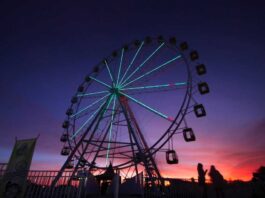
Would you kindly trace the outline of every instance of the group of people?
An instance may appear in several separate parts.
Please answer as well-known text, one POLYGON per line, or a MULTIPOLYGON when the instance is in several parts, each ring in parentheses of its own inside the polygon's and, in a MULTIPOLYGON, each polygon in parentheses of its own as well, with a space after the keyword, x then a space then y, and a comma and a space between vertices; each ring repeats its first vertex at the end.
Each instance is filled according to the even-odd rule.
MULTIPOLYGON (((225 197, 224 192, 224 187, 225 181, 221 173, 216 169, 214 165, 212 165, 208 174, 211 180, 211 181, 216 193, 216 197, 219 198, 223 198, 225 197)), ((207 198, 207 186, 205 182, 205 177, 208 171, 209 170, 204 170, 203 165, 200 163, 199 162, 197 166, 198 176, 198 182, 201 187, 203 190, 203 198, 207 198)))

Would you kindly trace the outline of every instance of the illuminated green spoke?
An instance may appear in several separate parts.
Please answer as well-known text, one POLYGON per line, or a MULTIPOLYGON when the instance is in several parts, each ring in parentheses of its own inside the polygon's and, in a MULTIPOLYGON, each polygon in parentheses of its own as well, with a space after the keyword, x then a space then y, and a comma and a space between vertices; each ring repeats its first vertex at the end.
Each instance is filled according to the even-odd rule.
POLYGON ((152 108, 138 100, 122 92, 119 93, 125 96, 141 106, 150 111, 165 119, 169 121, 173 121, 173 118, 170 117, 152 108))
POLYGON ((100 84, 101 84, 109 88, 111 88, 111 86, 102 81, 95 78, 91 76, 90 77, 90 78, 99 83, 100 84))
POLYGON ((144 43, 144 42, 143 40, 140 46, 137 50, 137 51, 134 56, 132 60, 126 70, 123 76, 122 77, 120 82, 122 83, 124 78, 127 74, 127 73, 131 67, 134 62, 134 61, 136 58, 142 47, 144 43))
POLYGON ((154 85, 146 86, 136 87, 122 88, 121 90, 125 91, 126 90, 136 90, 149 89, 158 88, 173 87, 185 85, 188 83, 184 82, 180 82, 178 83, 163 84, 161 85, 154 85))
POLYGON ((164 67, 174 61, 182 57, 180 56, 182 55, 178 55, 178 56, 160 65, 153 69, 138 77, 131 81, 126 84, 123 84, 122 87, 125 87, 134 82, 148 75, 149 75, 154 72, 158 70, 163 67, 164 67))
POLYGON ((109 91, 97 91, 99 92, 94 92, 82 94, 78 94, 77 97, 91 96, 105 93, 109 93, 109 91))
POLYGON ((150 54, 152 55, 150 55, 136 68, 124 81, 123 83, 122 81, 122 85, 124 85, 137 71, 142 68, 147 61, 154 55, 155 55, 155 53, 166 43, 162 43, 153 53, 150 54))
POLYGON ((111 94, 108 94, 104 96, 94 102, 82 109, 76 113, 70 116, 70 118, 72 118, 78 115, 86 110, 90 108, 104 99, 111 94))
POLYGON ((120 83, 119 82, 119 80, 121 69, 123 59, 124 49, 125 48, 122 48, 121 58, 120 61, 118 73, 116 84, 120 83))
POLYGON ((106 161, 106 166, 108 166, 109 155, 110 149, 110 144, 112 133, 113 123, 114 115, 115 107, 116 103, 115 105, 116 100, 116 96, 115 94, 114 98, 112 110, 111 117, 111 121, 109 131, 109 139, 107 148, 106 161))
POLYGON ((107 61, 106 60, 104 61, 107 68, 109 74, 112 82, 114 82, 112 74, 108 65, 107 61))
MULTIPOLYGON (((98 108, 98 109, 91 114, 91 115, 80 128, 76 131, 75 132, 71 137, 71 140, 78 135, 81 131, 89 122, 99 111, 103 106, 105 103, 104 101, 98 108)), ((103 113, 104 114, 108 108, 113 97, 113 95, 112 95, 108 103, 106 108, 103 113)))

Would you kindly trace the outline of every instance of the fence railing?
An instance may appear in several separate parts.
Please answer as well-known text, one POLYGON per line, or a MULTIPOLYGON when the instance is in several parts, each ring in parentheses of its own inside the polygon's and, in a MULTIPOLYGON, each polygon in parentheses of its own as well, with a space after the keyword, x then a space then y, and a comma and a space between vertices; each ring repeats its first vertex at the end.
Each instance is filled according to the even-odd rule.
MULTIPOLYGON (((70 182, 69 181, 72 175, 72 171, 68 171, 64 172, 54 187, 51 186, 52 182, 58 173, 58 171, 29 170, 27 177, 27 186, 25 194, 25 198, 84 198, 88 197, 93 198, 101 197, 101 192, 98 184, 93 186, 90 179, 86 175, 76 178, 70 182)), ((134 194, 133 197, 142 197, 149 198, 158 197, 162 196, 166 198, 176 197, 181 198, 197 198, 201 197, 201 192, 197 185, 190 182, 181 180, 167 179, 171 184, 164 188, 163 192, 156 192, 151 189, 145 188, 142 190, 143 194, 134 194)), ((6 165, 3 164, 3 168, 0 163, 0 186, 1 184, 1 179, 5 173, 5 169, 6 165)), ((128 195, 122 195, 119 197, 131 197, 128 195)), ((108 196, 108 192, 107 194, 104 196, 108 196)))

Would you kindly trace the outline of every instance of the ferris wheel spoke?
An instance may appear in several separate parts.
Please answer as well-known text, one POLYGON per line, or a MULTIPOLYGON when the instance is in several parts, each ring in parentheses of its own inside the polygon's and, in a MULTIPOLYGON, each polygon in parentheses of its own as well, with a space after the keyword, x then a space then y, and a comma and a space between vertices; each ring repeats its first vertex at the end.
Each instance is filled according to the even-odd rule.
POLYGON ((120 83, 119 82, 120 75, 121 69, 122 64, 123 60, 124 48, 122 48, 122 51, 120 61, 118 72, 118 74, 116 84, 120 83))
POLYGON ((157 110, 154 109, 140 101, 131 96, 128 95, 122 92, 119 93, 124 96, 125 96, 134 102, 148 110, 165 119, 171 122, 174 120, 174 119, 162 113, 157 110))
POLYGON ((107 147, 106 162, 106 166, 108 165, 109 157, 110 148, 111 142, 110 144, 112 133, 113 124, 114 116, 115 107, 116 103, 115 104, 116 100, 116 95, 114 95, 114 99, 112 109, 111 117, 111 121, 109 131, 108 145, 107 147))
POLYGON ((141 69, 148 60, 152 58, 151 57, 155 55, 158 50, 165 44, 164 42, 157 48, 156 49, 156 50, 151 53, 152 54, 148 56, 135 70, 123 81, 121 85, 123 86, 139 69, 141 69))
POLYGON ((99 92, 94 92, 82 94, 78 94, 77 97, 91 96, 96 95, 102 94, 105 93, 109 93, 109 91, 97 91, 99 92))
POLYGON ((106 66, 110 77, 112 82, 114 82, 113 76, 110 69, 108 64, 106 60, 104 60, 104 62, 106 66))
POLYGON ((111 94, 108 94, 95 101, 89 105, 82 109, 76 113, 70 116, 70 118, 72 118, 78 115, 88 109, 92 107, 104 99, 110 95, 111 94))
POLYGON ((136 58, 142 47, 144 43, 144 41, 142 41, 140 46, 137 50, 134 56, 126 70, 120 81, 122 83, 124 78, 127 74, 127 73, 133 64, 136 58))
POLYGON ((168 61, 164 63, 149 71, 142 75, 127 83, 122 85, 122 88, 128 86, 130 84, 143 78, 162 68, 176 60, 182 57, 183 56, 179 55, 175 57, 168 61))
POLYGON ((135 87, 121 88, 122 91, 137 90, 156 89, 171 87, 176 87, 186 85, 188 84, 185 82, 179 82, 177 83, 171 83, 167 84, 155 85, 145 86, 135 87))
MULTIPOLYGON (((105 142, 105 140, 107 136, 110 125, 107 127, 108 124, 104 125, 108 128, 107 129, 105 133, 104 130, 101 131, 102 133, 99 138, 95 141, 95 145, 94 145, 92 150, 95 151, 95 154, 93 158, 92 163, 95 163, 96 158, 99 156, 99 152, 103 151, 105 150, 103 146, 103 145, 105 142), (100 141, 100 138, 103 133, 104 131, 104 134, 102 140, 100 141), (100 143, 99 145, 97 144, 99 141, 100 143), (96 150, 95 147, 98 147, 96 150)), ((92 140, 91 143, 92 144, 93 144, 92 140)))
POLYGON ((91 76, 89 76, 89 77, 100 84, 105 86, 109 88, 111 88, 111 86, 102 81, 95 78, 91 76))
MULTIPOLYGON (((105 103, 104 101, 98 108, 98 109, 93 112, 90 116, 80 128, 74 132, 75 133, 71 136, 71 140, 75 138, 81 131, 89 122, 99 111, 103 106, 105 103)), ((111 97, 108 103, 106 108, 103 112, 103 114, 105 113, 109 106, 113 98, 113 95, 111 95, 111 97)))

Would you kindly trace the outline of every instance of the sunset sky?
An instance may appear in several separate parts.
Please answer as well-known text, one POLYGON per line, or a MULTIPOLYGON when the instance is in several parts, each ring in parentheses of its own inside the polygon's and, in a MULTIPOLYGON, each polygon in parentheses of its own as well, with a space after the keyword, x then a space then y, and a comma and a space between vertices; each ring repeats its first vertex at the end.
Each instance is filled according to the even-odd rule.
POLYGON ((114 50, 135 39, 141 39, 148 35, 153 36, 163 35, 168 36, 175 36, 179 40, 187 41, 192 49, 196 49, 200 54, 200 61, 207 66, 208 72, 205 78, 211 89, 211 93, 200 99, 207 111, 207 117, 193 123, 197 138, 197 142, 187 143, 183 142, 176 146, 180 161, 178 165, 166 166, 164 157, 157 159, 162 174, 167 177, 189 178, 197 176, 196 166, 200 161, 207 170, 213 163, 226 179, 237 179, 248 180, 252 178, 252 173, 261 165, 265 166, 265 47, 265 4, 261 1, 252 1, 248 3, 240 1, 175 1, 171 0, 149 1, 131 0, 128 1, 82 1, 75 3, 68 1, 43 1, 43 3, 19 1, 10 3, 0 2, 0 9, 0 110, 0 162, 7 162, 11 153, 15 139, 31 138, 40 135, 33 158, 31 169, 58 169, 63 163, 65 158, 59 155, 62 145, 59 140, 62 133, 61 124, 65 117, 65 112, 76 89, 85 76, 93 67, 97 63, 114 50))

